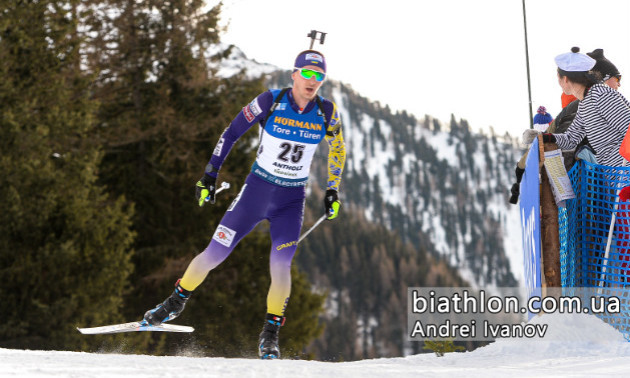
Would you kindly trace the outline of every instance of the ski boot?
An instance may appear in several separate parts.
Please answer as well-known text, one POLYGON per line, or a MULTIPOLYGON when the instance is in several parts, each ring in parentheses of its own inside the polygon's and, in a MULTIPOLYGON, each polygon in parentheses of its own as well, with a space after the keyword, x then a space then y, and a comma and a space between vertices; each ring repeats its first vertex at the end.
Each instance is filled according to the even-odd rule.
POLYGON ((271 314, 267 314, 265 323, 262 331, 259 337, 259 356, 263 359, 280 359, 279 342, 279 333, 280 327, 285 323, 285 317, 271 314))
POLYGON ((192 292, 184 289, 180 285, 180 279, 176 283, 174 292, 162 303, 158 305, 153 309, 148 311, 144 314, 144 321, 151 325, 156 326, 173 319, 180 315, 184 308, 184 307, 192 292))

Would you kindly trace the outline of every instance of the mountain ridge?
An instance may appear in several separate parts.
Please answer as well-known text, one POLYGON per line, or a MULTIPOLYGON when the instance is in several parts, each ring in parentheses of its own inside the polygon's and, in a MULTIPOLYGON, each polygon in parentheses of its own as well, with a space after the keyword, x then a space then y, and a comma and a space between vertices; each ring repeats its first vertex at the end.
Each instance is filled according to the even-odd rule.
MULTIPOLYGON (((406 289, 411 286, 468 286, 487 289, 518 286, 521 273, 520 222, 518 207, 508 204, 509 188, 512 184, 514 167, 521 152, 511 135, 473 133, 467 120, 457 120, 454 115, 447 124, 426 114, 421 120, 404 111, 393 114, 389 107, 363 97, 346 84, 328 79, 320 89, 320 94, 336 102, 342 119, 347 155, 340 191, 343 206, 338 220, 322 225, 305 240, 296 259, 299 267, 305 271, 316 289, 329 292, 324 316, 327 327, 325 333, 314 345, 320 356, 331 359, 341 355, 357 358, 395 356, 421 352, 416 344, 404 341, 406 289), (398 314, 384 314, 383 309, 399 308, 398 314), (344 339, 355 340, 353 345, 342 345, 335 349, 331 345, 348 343, 344 339), (399 238, 394 245, 387 238, 399 238), (372 241, 366 244, 361 238, 372 241)), ((319 213, 327 175, 327 148, 319 148, 314 159, 307 203, 306 229, 312 214, 319 213)), ((255 75, 263 75, 268 88, 290 87, 290 72, 267 65, 259 66, 247 61, 241 65, 255 75)), ((232 69, 244 55, 233 47, 232 69)))

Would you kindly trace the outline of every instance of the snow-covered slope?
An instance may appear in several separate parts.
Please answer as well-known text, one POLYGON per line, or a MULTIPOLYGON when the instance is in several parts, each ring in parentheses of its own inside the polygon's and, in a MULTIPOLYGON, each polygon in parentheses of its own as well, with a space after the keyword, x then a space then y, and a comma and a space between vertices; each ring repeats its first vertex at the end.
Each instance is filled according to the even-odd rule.
POLYGON ((617 376, 630 375, 630 346, 617 331, 594 316, 588 315, 545 315, 532 321, 549 324, 547 335, 542 340, 516 339, 503 339, 472 352, 460 353, 451 353, 439 358, 432 354, 415 355, 403 358, 376 359, 341 363, 290 360, 266 361, 250 359, 200 358, 192 356, 163 357, 140 355, 123 355, 112 353, 99 354, 53 351, 33 351, 0 349, 0 377, 42 378, 79 377, 83 378, 202 377, 358 377, 390 377, 447 376, 480 377, 617 376))
MULTIPOLYGON (((508 204, 509 189, 514 179, 514 167, 521 153, 509 135, 499 136, 489 131, 484 134, 472 131, 473 127, 464 120, 457 120, 455 116, 448 122, 435 119, 429 115, 419 117, 402 112, 392 113, 388 107, 363 97, 346 84, 333 80, 326 80, 319 93, 336 103, 341 116, 347 156, 340 193, 345 214, 354 214, 392 232, 387 236, 414 246, 413 259, 404 258, 387 248, 353 250, 352 242, 337 246, 330 255, 330 249, 300 255, 297 259, 317 289, 330 290, 327 306, 327 327, 322 343, 343 344, 334 340, 340 331, 344 330, 344 346, 336 350, 317 344, 317 354, 326 358, 336 355, 349 359, 371 356, 403 356, 411 353, 402 340, 404 333, 400 328, 405 315, 404 311, 389 316, 380 303, 386 296, 388 308, 399 308, 404 302, 407 287, 420 285, 441 286, 466 281, 463 285, 492 291, 497 287, 515 287, 523 284, 523 262, 518 207, 508 204), (443 263, 450 264, 453 280, 442 280, 439 275, 443 270, 435 267, 443 263), (345 260, 345 272, 366 269, 360 276, 352 277, 337 273, 345 260), (381 284, 366 294, 363 290, 377 282, 381 284), (337 317, 339 307, 345 308, 346 317, 337 317), (432 258, 424 260, 413 260, 426 254, 432 258), (384 296, 376 301, 371 296, 375 293, 384 296), (399 282, 387 277, 402 277, 399 282), (414 273, 404 272, 408 266, 414 273), (375 264, 362 266, 367 261, 375 264)), ((219 68, 220 73, 234 73, 244 67, 252 77, 264 75, 270 88, 291 86, 290 72, 249 61, 233 46, 219 68)), ((318 148, 311 173, 312 187, 324 187, 327 176, 327 148, 318 148)), ((342 215, 334 227, 350 229, 351 222, 344 224, 342 215)), ((321 203, 316 190, 312 191, 311 203, 321 203)), ((474 125, 476 130, 486 125, 474 125)))
MULTIPOLYGON (((343 201, 363 209, 365 218, 395 231, 406 241, 416 244, 429 238, 431 252, 449 262, 471 286, 489 288, 493 286, 515 286, 523 282, 520 224, 518 207, 508 204, 509 189, 514 179, 514 167, 521 154, 511 137, 475 133, 465 120, 437 120, 428 115, 421 119, 405 113, 392 114, 389 108, 362 97, 344 83, 331 80, 324 83, 321 92, 324 96, 333 99, 337 105, 343 122, 347 153, 347 160, 341 191, 343 201)), ((288 72, 273 66, 249 60, 233 45, 218 67, 220 75, 230 75, 246 68, 249 77, 271 76, 271 85, 281 87, 290 85, 288 72)), ((216 54, 227 46, 217 46, 216 54)), ((478 129, 489 125, 473 125, 478 129)))
POLYGON ((246 55, 236 46, 224 44, 220 43, 212 46, 205 53, 206 60, 211 68, 216 69, 216 75, 220 77, 230 77, 235 75, 244 70, 249 78, 257 78, 265 74, 277 71, 281 68, 270 64, 256 62, 255 60, 248 59, 246 55), (218 56, 222 57, 218 61, 214 58, 218 56))
POLYGON ((372 221, 381 223, 395 230, 407 240, 414 242, 414 236, 421 232, 429 236, 433 246, 433 252, 447 259, 472 286, 488 288, 494 286, 511 286, 523 281, 519 207, 508 204, 508 189, 512 184, 514 167, 521 153, 509 136, 484 135, 473 132, 466 121, 452 118, 449 124, 426 115, 423 120, 404 114, 393 114, 387 109, 366 100, 341 83, 330 83, 330 95, 339 107, 343 122, 348 158, 342 191, 350 191, 346 199, 364 208, 365 216, 372 221))

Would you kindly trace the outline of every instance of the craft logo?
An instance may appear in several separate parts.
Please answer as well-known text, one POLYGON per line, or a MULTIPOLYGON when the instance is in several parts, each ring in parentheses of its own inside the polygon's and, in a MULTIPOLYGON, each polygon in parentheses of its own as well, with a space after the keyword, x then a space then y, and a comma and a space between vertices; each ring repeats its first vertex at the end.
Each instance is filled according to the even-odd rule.
POLYGON ((228 227, 221 225, 219 225, 212 239, 215 240, 219 243, 227 247, 230 247, 234 239, 236 232, 228 227))
POLYGON ((279 245, 276 249, 278 251, 279 251, 285 248, 293 246, 297 244, 297 241, 293 241, 279 245))

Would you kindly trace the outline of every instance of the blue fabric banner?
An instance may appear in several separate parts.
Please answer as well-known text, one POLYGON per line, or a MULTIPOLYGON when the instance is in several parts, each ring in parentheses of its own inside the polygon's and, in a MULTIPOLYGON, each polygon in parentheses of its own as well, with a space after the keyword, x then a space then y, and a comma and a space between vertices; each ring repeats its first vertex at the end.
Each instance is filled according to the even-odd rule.
MULTIPOLYGON (((541 249, 540 206, 540 189, 539 148, 538 139, 534 139, 529 151, 524 174, 520 186, 520 208, 523 252, 524 260, 524 277, 528 295, 528 299, 534 296, 541 297, 541 267, 540 263, 541 249)), ((530 320, 535 315, 529 312, 528 316, 530 320)))

